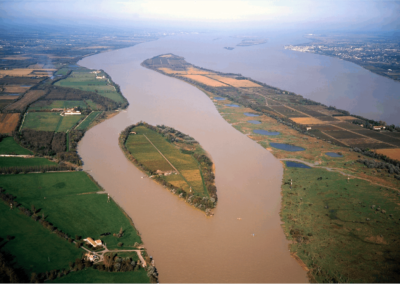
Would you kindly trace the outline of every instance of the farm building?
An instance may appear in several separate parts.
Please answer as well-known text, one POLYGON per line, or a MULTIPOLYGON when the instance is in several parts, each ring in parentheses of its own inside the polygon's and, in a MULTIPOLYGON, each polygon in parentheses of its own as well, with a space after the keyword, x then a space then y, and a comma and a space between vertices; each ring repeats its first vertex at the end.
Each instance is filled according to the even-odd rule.
POLYGON ((95 258, 95 257, 96 256, 91 253, 86 253, 85 256, 86 259, 92 262, 94 262, 95 258))
POLYGON ((64 112, 60 114, 63 115, 81 115, 81 112, 74 109, 64 109, 64 112))
POLYGON ((97 240, 95 241, 91 238, 89 237, 83 240, 87 242, 94 247, 101 246, 103 245, 101 240, 97 240))
POLYGON ((105 76, 96 76, 96 79, 105 79, 105 76))
POLYGON ((386 128, 384 127, 386 126, 373 126, 373 130, 379 131, 386 128))

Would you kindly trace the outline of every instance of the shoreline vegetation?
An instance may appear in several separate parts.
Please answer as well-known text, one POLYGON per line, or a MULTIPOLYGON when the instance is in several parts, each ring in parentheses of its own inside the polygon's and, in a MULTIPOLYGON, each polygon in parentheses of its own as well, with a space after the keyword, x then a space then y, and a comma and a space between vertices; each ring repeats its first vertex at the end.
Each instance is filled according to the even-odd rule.
POLYGON ((359 121, 367 122, 371 127, 382 123, 351 115, 345 111, 325 106, 292 93, 269 86, 238 74, 216 72, 187 63, 184 58, 171 54, 164 54, 144 61, 143 66, 165 75, 183 80, 198 88, 211 98, 223 118, 244 134, 258 143, 282 162, 283 168, 281 218, 285 235, 291 242, 289 248, 292 256, 298 260, 307 271, 311 282, 398 282, 399 278, 397 263, 400 256, 400 247, 398 237, 400 230, 400 209, 398 205, 400 200, 400 161, 376 153, 378 149, 388 148, 399 151, 398 128, 389 126, 385 131, 373 131, 358 125, 359 121))
POLYGON ((217 201, 217 191, 214 180, 215 178, 212 161, 196 140, 189 136, 173 128, 162 125, 153 126, 144 122, 140 122, 134 125, 128 126, 125 130, 121 132, 119 139, 119 144, 125 155, 130 161, 149 177, 166 188, 172 193, 182 198, 189 204, 205 212, 208 217, 213 215, 212 209, 215 208, 217 201))
POLYGON ((40 81, 1 112, 5 115, 17 115, 9 118, 16 120, 13 125, 0 134, 0 184, 0 205, 1 217, 0 246, 0 282, 85 282, 88 276, 95 282, 122 282, 158 283, 158 274, 153 260, 148 256, 132 220, 119 205, 106 194, 99 184, 87 173, 82 172, 80 167, 82 163, 77 151, 77 145, 88 129, 117 114, 128 106, 127 101, 109 75, 101 70, 92 70, 72 64, 54 70, 54 74, 60 75, 40 81), (85 238, 99 239, 104 246, 93 247, 85 238), (65 115, 67 108, 75 113, 72 115, 65 115))

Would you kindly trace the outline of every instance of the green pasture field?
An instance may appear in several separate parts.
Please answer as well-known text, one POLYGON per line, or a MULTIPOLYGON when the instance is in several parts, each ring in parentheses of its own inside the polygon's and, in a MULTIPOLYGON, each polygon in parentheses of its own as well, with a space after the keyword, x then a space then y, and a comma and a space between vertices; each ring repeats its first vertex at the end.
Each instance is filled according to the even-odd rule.
POLYGON ((22 129, 29 129, 45 131, 55 131, 59 122, 60 121, 62 117, 60 113, 40 112, 30 112, 26 114, 22 129))
POLYGON ((121 103, 125 101, 123 97, 118 93, 113 85, 108 83, 108 78, 102 79, 96 79, 96 76, 101 76, 106 75, 102 72, 97 75, 89 72, 92 70, 85 69, 88 71, 73 71, 66 79, 56 82, 55 85, 79 89, 85 91, 89 91, 98 93, 100 95, 121 103))
POLYGON ((22 147, 18 144, 15 141, 13 137, 4 137, 0 142, 0 154, 4 154, 23 155, 32 155, 32 152, 22 147))
POLYGON ((121 272, 113 272, 99 271, 91 268, 83 270, 69 273, 67 276, 55 279, 46 283, 148 283, 150 282, 145 270, 142 267, 139 271, 121 272))
POLYGON ((28 112, 23 125, 23 129, 29 129, 45 131, 49 131, 64 132, 70 129, 78 123, 78 121, 84 116, 80 115, 61 116, 60 113, 44 112, 28 112))
POLYGON ((149 142, 143 135, 144 133, 152 142, 182 175, 177 175, 173 174, 165 177, 166 180, 176 186, 180 187, 189 193, 189 187, 192 187, 192 191, 199 194, 201 196, 208 196, 208 194, 204 187, 198 162, 189 154, 184 154, 176 147, 165 139, 162 135, 143 126, 139 126, 131 130, 137 133, 136 135, 129 135, 126 143, 126 147, 137 160, 148 168, 154 171, 160 170, 163 171, 172 171, 173 169, 169 164, 149 142))
POLYGON ((99 111, 95 111, 91 113, 90 113, 86 119, 75 129, 79 130, 83 130, 88 128, 89 126, 96 118, 101 112, 99 111))
POLYGON ((22 167, 27 166, 25 167, 32 166, 38 166, 53 165, 57 165, 57 163, 50 161, 45 158, 30 158, 10 157, 0 157, 0 167, 22 167))
POLYGON ((86 104, 93 110, 94 110, 94 111, 99 109, 98 105, 94 102, 91 100, 85 100, 86 104))
POLYGON ((100 190, 84 172, 73 172, 71 173, 51 173, 16 175, 6 175, 0 176, 0 184, 7 192, 11 193, 17 197, 17 201, 29 208, 33 205, 47 216, 46 220, 52 223, 58 228, 73 238, 77 235, 82 236, 82 238, 91 237, 94 239, 98 239, 102 233, 110 232, 111 235, 100 238, 106 243, 108 248, 116 250, 118 242, 123 242, 125 248, 133 246, 135 242, 141 243, 141 239, 128 219, 117 205, 112 201, 107 203, 107 195, 94 193, 100 190), (122 226, 124 233, 123 237, 117 238, 111 234, 115 233, 117 234, 122 226))
POLYGON ((400 233, 399 221, 400 211, 399 205, 400 199, 396 191, 373 185, 366 181, 359 179, 348 179, 339 173, 314 168, 309 169, 285 167, 284 184, 282 188, 283 198, 281 215, 285 232, 294 242, 291 246, 291 252, 295 252, 313 272, 317 282, 398 282, 398 275, 395 270, 398 264, 395 260, 400 256, 400 248, 398 244, 398 237, 400 233), (293 185, 291 190, 289 180, 293 179, 293 185))
POLYGON ((70 70, 71 69, 66 68, 62 68, 58 70, 55 74, 56 75, 61 75, 65 76, 70 70))
POLYGON ((14 256, 18 266, 24 269, 30 277, 30 272, 43 272, 58 269, 64 269, 68 267, 69 262, 81 257, 83 253, 83 249, 77 249, 74 245, 67 242, 45 228, 38 222, 24 215, 17 209, 12 210, 2 201, 0 201, 0 225, 1 223, 0 237, 5 240, 1 241, 2 250, 10 253, 14 256), (6 238, 7 234, 15 238, 7 242, 6 238))
POLYGON ((66 116, 63 116, 61 121, 55 131, 58 132, 64 132, 71 129, 72 128, 85 116, 82 115, 70 115, 66 116))
POLYGON ((59 100, 55 100, 51 101, 47 100, 39 100, 30 106, 28 111, 37 110, 50 110, 54 108, 68 108, 79 107, 83 109, 86 109, 87 107, 86 103, 83 101, 79 101, 59 100))

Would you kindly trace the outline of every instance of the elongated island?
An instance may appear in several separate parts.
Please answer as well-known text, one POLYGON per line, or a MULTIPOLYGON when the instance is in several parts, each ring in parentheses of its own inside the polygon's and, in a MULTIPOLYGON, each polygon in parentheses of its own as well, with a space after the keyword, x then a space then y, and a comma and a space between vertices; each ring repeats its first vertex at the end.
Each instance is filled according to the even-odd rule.
POLYGON ((137 166, 151 178, 165 186, 173 193, 184 199, 191 205, 204 211, 207 216, 213 215, 212 210, 216 205, 217 199, 216 188, 214 182, 215 175, 213 169, 213 164, 211 160, 196 140, 189 136, 177 130, 163 125, 159 126, 153 126, 143 122, 138 123, 127 127, 120 135, 119 143, 126 156, 137 166))
POLYGON ((375 131, 366 127, 380 124, 356 115, 306 99, 299 95, 273 87, 238 74, 219 72, 202 68, 186 62, 183 57, 172 54, 164 54, 144 61, 143 66, 168 76, 183 80, 203 91, 214 103, 223 118, 239 131, 258 143, 282 162, 283 168, 281 217, 284 232, 291 243, 289 248, 292 255, 302 263, 307 271, 311 281, 324 282, 340 281, 345 282, 392 282, 398 280, 396 259, 400 254, 398 235, 400 231, 400 209, 398 205, 400 201, 400 173, 399 162, 394 155, 389 157, 382 154, 400 151, 400 135, 395 129, 375 131))

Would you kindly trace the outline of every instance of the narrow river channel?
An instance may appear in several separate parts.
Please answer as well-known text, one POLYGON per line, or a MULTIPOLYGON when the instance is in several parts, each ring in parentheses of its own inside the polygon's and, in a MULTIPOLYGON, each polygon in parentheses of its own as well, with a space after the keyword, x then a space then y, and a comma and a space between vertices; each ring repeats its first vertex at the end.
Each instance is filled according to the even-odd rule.
POLYGON ((139 66, 143 60, 163 53, 172 52, 176 54, 185 49, 185 38, 168 38, 85 58, 78 64, 90 68, 104 69, 121 88, 130 105, 127 110, 89 130, 79 145, 79 151, 84 163, 84 170, 88 171, 123 208, 132 218, 150 255, 154 257, 162 282, 307 282, 306 273, 290 255, 279 217, 281 196, 280 191, 283 170, 280 162, 258 144, 236 130, 220 116, 211 100, 195 87, 176 79, 167 77, 139 66), (219 199, 214 217, 208 218, 201 211, 194 209, 159 185, 148 179, 125 158, 118 145, 118 134, 127 126, 142 120, 154 124, 164 124, 175 128, 195 138, 211 156, 216 166, 216 183, 219 199))

